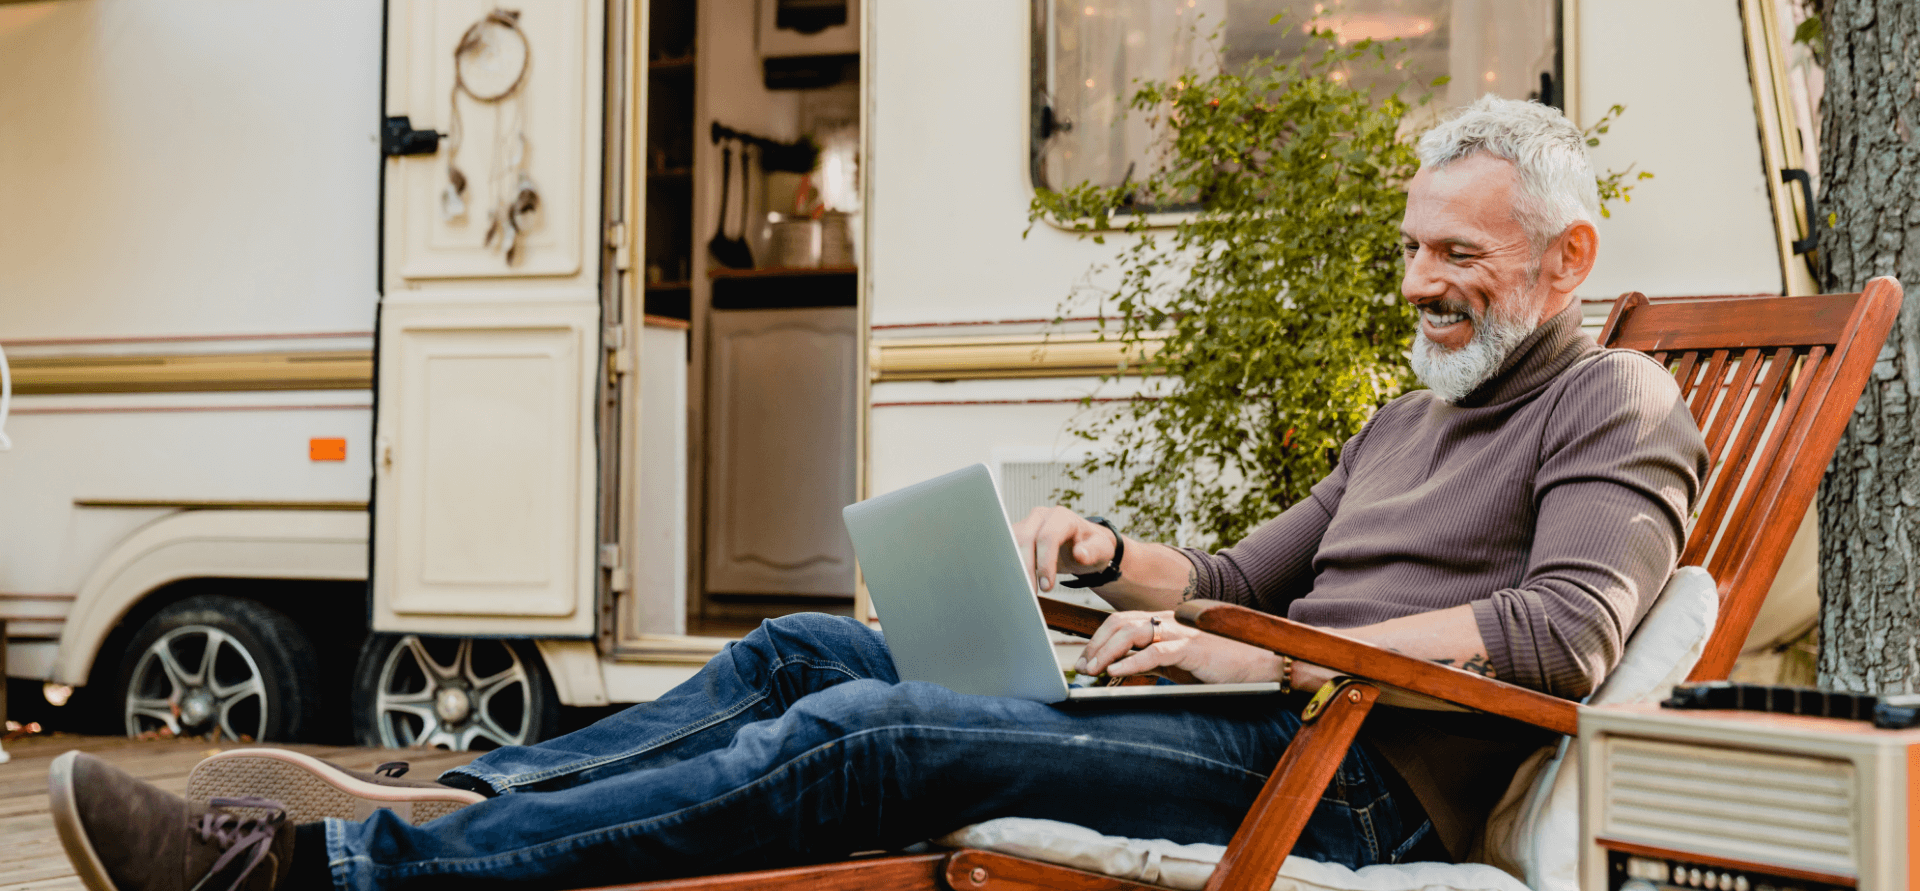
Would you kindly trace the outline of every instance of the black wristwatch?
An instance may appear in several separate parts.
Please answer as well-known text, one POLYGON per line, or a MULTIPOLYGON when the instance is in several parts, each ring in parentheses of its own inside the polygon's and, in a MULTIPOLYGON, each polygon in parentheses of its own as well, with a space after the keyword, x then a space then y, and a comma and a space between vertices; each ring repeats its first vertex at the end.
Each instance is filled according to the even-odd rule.
POLYGON ((1124 554, 1124 539, 1114 526, 1107 520, 1101 517, 1095 516, 1083 518, 1106 528, 1115 536, 1115 546, 1112 560, 1106 568, 1096 573, 1079 575, 1070 580, 1061 580, 1060 584, 1065 587, 1078 588, 1088 588, 1106 585, 1121 579, 1121 565, 1124 554))

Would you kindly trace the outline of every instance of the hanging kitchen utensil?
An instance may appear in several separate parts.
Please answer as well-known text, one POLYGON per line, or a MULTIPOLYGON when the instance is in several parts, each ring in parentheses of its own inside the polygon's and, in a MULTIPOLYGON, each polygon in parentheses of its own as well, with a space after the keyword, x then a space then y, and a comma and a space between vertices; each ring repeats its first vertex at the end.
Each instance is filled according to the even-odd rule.
POLYGON ((724 144, 722 148, 722 191, 716 217, 716 230, 707 247, 718 263, 728 246, 728 240, 725 233, 727 215, 730 209, 729 192, 731 177, 731 144, 724 144))
POLYGON ((748 235, 750 229, 755 223, 752 212, 753 167, 751 163, 751 156, 759 154, 759 147, 751 143, 742 143, 741 148, 741 161, 740 166, 741 188, 738 234, 735 238, 742 256, 746 261, 746 268, 751 268, 755 265, 748 235))
MULTIPOLYGON (((716 232, 708 245, 710 254, 716 263, 724 267, 740 269, 752 268, 753 263, 751 251, 744 239, 731 237, 727 234, 728 218, 732 208, 730 197, 732 174, 732 143, 723 143, 723 177, 716 232)), ((742 145, 741 169, 744 174, 746 165, 745 146, 742 145)), ((744 219, 741 225, 744 231, 744 219)))

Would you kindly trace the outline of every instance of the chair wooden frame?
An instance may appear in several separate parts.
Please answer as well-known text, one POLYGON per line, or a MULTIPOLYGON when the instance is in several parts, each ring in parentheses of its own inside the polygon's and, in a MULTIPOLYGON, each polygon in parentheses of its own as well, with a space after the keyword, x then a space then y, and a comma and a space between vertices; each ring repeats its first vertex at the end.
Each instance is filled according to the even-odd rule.
MULTIPOLYGON (((1645 351, 1672 370, 1709 446, 1714 468, 1702 495, 1680 564, 1706 566, 1719 585, 1722 608, 1693 680, 1726 678, 1897 316, 1903 293, 1897 281, 1882 276, 1859 293, 1802 297, 1709 297, 1653 301, 1635 291, 1618 300, 1600 338, 1602 345, 1645 351)), ((1567 735, 1576 734, 1581 705, 1493 679, 1377 648, 1361 641, 1243 607, 1195 600, 1175 610, 1184 624, 1312 662, 1346 675, 1321 689, 1304 715, 1308 723, 1286 750, 1205 886, 1206 891, 1266 891, 1369 711, 1385 695, 1398 704, 1439 703, 1512 718, 1567 735)), ((983 850, 872 857, 825 865, 616 886, 619 891, 752 891, 799 886, 824 889, 953 889, 957 891, 1150 891, 1158 887, 983 850)), ((1101 611, 1041 598, 1050 627, 1089 636, 1107 615, 1101 611)))

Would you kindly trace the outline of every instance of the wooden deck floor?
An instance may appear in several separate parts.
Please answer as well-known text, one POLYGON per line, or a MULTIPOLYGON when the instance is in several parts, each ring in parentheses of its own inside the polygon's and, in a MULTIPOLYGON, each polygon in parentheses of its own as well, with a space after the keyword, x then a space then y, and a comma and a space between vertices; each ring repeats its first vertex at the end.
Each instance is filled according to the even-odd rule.
MULTIPOLYGON (((5 744, 12 761, 0 765, 0 891, 79 891, 83 887, 71 872, 47 811, 46 773, 53 758, 70 749, 80 749, 106 759, 122 769, 169 791, 182 792, 192 766, 209 754, 238 745, 218 745, 199 740, 136 741, 115 737, 95 737, 55 734, 22 738, 5 744)), ((405 751, 308 745, 287 747, 363 771, 388 760, 411 761, 412 775, 430 777, 471 760, 479 753, 411 750, 405 751)))

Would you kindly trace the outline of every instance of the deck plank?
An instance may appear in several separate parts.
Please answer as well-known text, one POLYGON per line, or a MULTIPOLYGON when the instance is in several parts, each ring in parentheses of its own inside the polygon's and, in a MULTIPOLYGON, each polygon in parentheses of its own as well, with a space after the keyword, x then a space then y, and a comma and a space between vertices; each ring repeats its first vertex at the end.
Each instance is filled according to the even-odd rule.
MULTIPOLYGON (((182 792, 191 768, 206 756, 221 750, 246 747, 238 743, 214 744, 204 740, 131 740, 123 738, 55 734, 29 737, 5 743, 12 761, 0 765, 0 891, 83 891, 60 846, 49 813, 45 777, 53 759, 70 748, 86 751, 168 791, 182 792)), ((430 778, 445 770, 471 761, 478 753, 425 750, 397 750, 317 745, 284 746, 358 770, 367 770, 387 761, 404 760, 414 765, 410 776, 430 778)))

